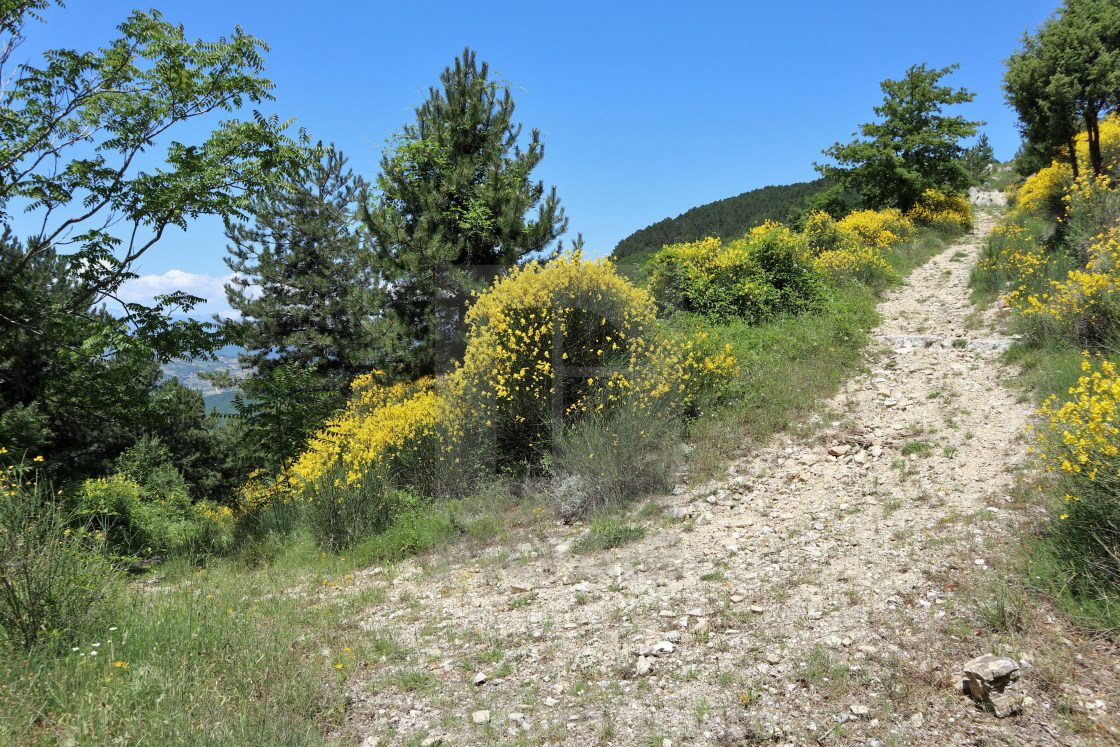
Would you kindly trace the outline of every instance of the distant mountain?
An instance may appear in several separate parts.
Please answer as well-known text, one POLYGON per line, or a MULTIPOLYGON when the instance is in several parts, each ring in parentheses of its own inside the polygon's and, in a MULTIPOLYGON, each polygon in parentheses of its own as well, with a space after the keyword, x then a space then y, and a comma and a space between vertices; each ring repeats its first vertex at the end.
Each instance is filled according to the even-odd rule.
POLYGON ((219 413, 228 414, 234 412, 232 405, 234 391, 218 389, 208 381, 201 378, 200 374, 226 370, 230 370, 236 375, 241 369, 237 356, 243 349, 236 346, 227 346, 216 351, 216 360, 212 361, 199 359, 193 360, 176 359, 161 367, 165 378, 177 377, 180 383, 203 394, 207 409, 216 408, 219 413))
POLYGON ((612 253, 612 259, 622 262, 643 261, 667 244, 696 241, 711 236, 730 239, 742 236, 751 228, 768 220, 785 221, 791 208, 804 206, 809 198, 825 189, 827 185, 823 178, 814 181, 782 186, 768 186, 690 209, 675 218, 667 218, 635 232, 618 243, 612 253))
POLYGON ((227 390, 208 395, 204 395, 204 400, 206 411, 215 410, 220 414, 227 415, 231 415, 236 413, 233 403, 236 392, 230 390, 227 390))

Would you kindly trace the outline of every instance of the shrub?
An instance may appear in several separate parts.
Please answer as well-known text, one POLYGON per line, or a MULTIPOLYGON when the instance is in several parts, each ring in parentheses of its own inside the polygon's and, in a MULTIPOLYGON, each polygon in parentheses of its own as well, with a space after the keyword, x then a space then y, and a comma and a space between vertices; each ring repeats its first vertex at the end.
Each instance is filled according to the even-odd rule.
POLYGON ((796 313, 804 310, 818 300, 823 290, 822 278, 814 271, 808 244, 804 236, 791 231, 788 227, 767 221, 764 225, 751 229, 748 236, 749 250, 757 263, 768 285, 777 291, 778 297, 773 313, 796 313))
POLYGON ((891 208, 882 210, 865 210, 852 212, 838 222, 838 227, 842 230, 855 234, 863 244, 879 249, 887 249, 910 238, 914 232, 914 224, 897 209, 891 208))
POLYGON ((813 259, 813 264, 818 273, 830 278, 834 283, 855 282, 875 288, 884 286, 896 276, 890 264, 879 249, 873 246, 864 244, 856 244, 850 248, 824 251, 813 259))
POLYGON ((247 520, 266 515, 269 506, 299 500, 319 542, 336 547, 395 524, 395 517, 432 497, 462 495, 476 484, 478 476, 504 469, 535 468, 551 455, 556 435, 588 416, 610 420, 627 408, 634 413, 671 412, 680 414, 707 391, 719 385, 735 367, 727 351, 714 350, 702 340, 666 336, 657 326, 652 298, 617 274, 607 261, 584 262, 578 252, 516 269, 498 280, 467 312, 468 346, 462 366, 444 379, 382 387, 369 376, 356 379, 347 409, 329 422, 278 480, 256 479, 244 487, 238 499, 238 512, 247 520), (557 363, 568 372, 554 390, 557 363), (553 422, 554 395, 561 406, 559 422, 553 422))
POLYGON ((29 649, 39 644, 67 643, 77 638, 108 611, 107 599, 114 571, 101 553, 104 541, 100 534, 91 532, 63 512, 48 485, 41 483, 39 473, 21 464, 8 466, 0 476, 0 632, 9 644, 29 649))
POLYGON ((821 278, 813 269, 809 245, 805 237, 779 224, 768 222, 751 230, 747 236, 725 245, 717 238, 664 247, 652 260, 651 289, 663 307, 702 314, 714 318, 737 316, 756 321, 781 313, 802 311, 818 299, 823 288, 821 278))
POLYGON ((757 260, 751 253, 746 239, 740 239, 725 245, 717 238, 707 238, 700 241, 666 246, 651 259, 650 288, 663 308, 699 313, 712 318, 739 316, 750 319, 760 319, 769 314, 778 300, 778 293, 767 283, 757 260))
POLYGON ((1050 533, 1064 566, 1089 577, 1107 581, 1115 589, 1120 589, 1120 426, 1120 379, 1115 362, 1086 355, 1082 362, 1083 374, 1065 402, 1052 395, 1039 411, 1047 420, 1046 430, 1039 434, 1041 457, 1048 471, 1057 476, 1064 500, 1050 533))
POLYGON ((184 544, 187 551, 194 556, 224 555, 234 549, 236 524, 234 513, 229 506, 220 505, 210 501, 202 501, 192 506, 188 513, 188 523, 187 534, 184 544))
POLYGON ((942 192, 935 190, 926 190, 918 204, 908 211, 907 216, 915 225, 947 233, 955 233, 968 230, 972 224, 972 211, 967 199, 961 195, 942 192))
POLYGON ((656 323, 652 297, 618 275, 607 261, 585 262, 574 253, 542 265, 532 264, 499 280, 468 312, 469 344, 463 366, 453 378, 450 389, 459 393, 470 416, 462 431, 469 439, 493 444, 499 466, 538 461, 553 448, 553 426, 571 425, 591 412, 606 417, 622 408, 655 409, 670 401, 681 413, 698 395, 725 380, 735 364, 726 351, 711 350, 700 340, 666 336, 656 323), (558 392, 563 404, 561 423, 553 423, 554 358, 568 371, 558 392))
POLYGON ((149 555, 156 552, 180 550, 189 536, 186 515, 189 505, 173 495, 169 500, 152 494, 137 482, 119 474, 84 482, 76 496, 76 513, 103 533, 110 549, 121 556, 149 555))
POLYGON ((552 486, 549 492, 559 514, 566 519, 605 511, 622 503, 633 496, 667 487, 672 470, 673 447, 679 440, 681 429, 680 415, 670 404, 668 397, 660 402, 654 403, 652 410, 642 408, 640 402, 627 402, 604 413, 596 407, 586 416, 565 430, 555 452, 555 461, 551 464, 552 486))
POLYGON ((816 255, 832 251, 847 251, 857 248, 859 239, 855 234, 840 228, 836 221, 829 214, 819 210, 815 210, 806 217, 802 232, 811 251, 816 255))
POLYGON ((1038 216, 1051 220, 1056 220, 1065 213, 1063 197, 1067 188, 1073 184, 1072 170, 1068 163, 1056 161, 1027 179, 1013 195, 1012 201, 1015 213, 1038 216))

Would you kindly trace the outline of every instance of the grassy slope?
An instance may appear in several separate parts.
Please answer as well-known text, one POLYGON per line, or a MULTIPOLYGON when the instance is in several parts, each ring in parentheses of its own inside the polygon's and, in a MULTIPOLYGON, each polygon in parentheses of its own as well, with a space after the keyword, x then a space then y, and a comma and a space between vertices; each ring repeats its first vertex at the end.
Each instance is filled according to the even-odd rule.
MULTIPOLYGON (((350 673, 382 658, 419 655, 400 646, 387 631, 361 629, 354 613, 378 601, 379 592, 362 588, 361 577, 372 564, 431 549, 437 563, 442 543, 495 543, 552 519, 542 496, 515 496, 518 486, 498 486, 488 495, 408 515, 392 529, 341 556, 320 553, 306 537, 245 546, 240 557, 215 560, 204 568, 180 561, 160 569, 161 576, 121 589, 116 611, 94 640, 76 641, 61 648, 62 654, 9 652, 0 699, 0 743, 110 744, 119 741, 158 744, 320 744, 344 717, 347 701, 342 683, 350 673)), ((828 396, 861 365, 861 351, 876 320, 876 294, 861 288, 841 289, 813 314, 781 319, 756 327, 740 323, 716 324, 680 317, 673 324, 700 324, 722 343, 731 343, 740 363, 740 375, 728 388, 720 407, 703 414, 691 427, 693 480, 718 472, 727 458, 781 430, 802 423, 820 398, 828 396)), ((911 243, 897 260, 903 273, 945 245, 929 239, 911 243)))

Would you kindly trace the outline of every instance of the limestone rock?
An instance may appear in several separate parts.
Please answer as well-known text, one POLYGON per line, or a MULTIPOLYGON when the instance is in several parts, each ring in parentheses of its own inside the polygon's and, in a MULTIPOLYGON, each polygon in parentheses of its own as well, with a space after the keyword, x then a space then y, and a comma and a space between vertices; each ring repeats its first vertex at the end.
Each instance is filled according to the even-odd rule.
POLYGON ((637 660, 635 672, 640 677, 648 676, 652 672, 653 668, 652 662, 646 656, 639 656, 637 660))
POLYGON ((1020 667, 1014 659, 987 654, 976 658, 966 663, 963 668, 966 679, 964 683, 965 691, 977 702, 990 706, 996 717, 1003 718, 1021 710, 1023 706, 1023 694, 1014 688, 1014 683, 1019 679, 1020 667))
POLYGON ((475 724, 481 724, 488 723, 491 718, 491 714, 489 710, 480 710, 472 712, 472 722, 475 724))

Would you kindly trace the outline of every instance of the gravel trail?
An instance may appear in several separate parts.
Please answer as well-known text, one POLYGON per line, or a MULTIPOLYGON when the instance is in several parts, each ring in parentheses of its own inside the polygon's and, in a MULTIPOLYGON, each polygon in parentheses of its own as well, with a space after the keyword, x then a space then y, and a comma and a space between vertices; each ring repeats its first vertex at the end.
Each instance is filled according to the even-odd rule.
MULTIPOLYGON (((359 625, 395 645, 346 683, 354 699, 343 731, 365 745, 581 744, 648 745, 783 744, 1088 744, 1094 739, 1069 728, 1059 706, 1024 673, 1024 688, 1033 701, 1021 717, 997 720, 960 693, 960 667, 992 641, 976 632, 975 586, 993 573, 1026 509, 1011 497, 1015 476, 1026 462, 1032 406, 1001 381, 1017 373, 997 360, 1006 344, 996 310, 978 311, 968 301, 967 277, 993 219, 979 213, 977 229, 913 272, 907 282, 885 294, 864 371, 818 410, 826 420, 804 435, 782 434, 754 453, 729 465, 726 477, 660 497, 661 516, 645 519, 645 538, 609 551, 572 555, 570 545, 585 529, 549 523, 506 546, 440 556, 367 571, 360 587, 381 587, 385 599, 362 612, 359 625)), ((1006 653, 1029 661, 1036 653, 1017 649, 1006 653)))

